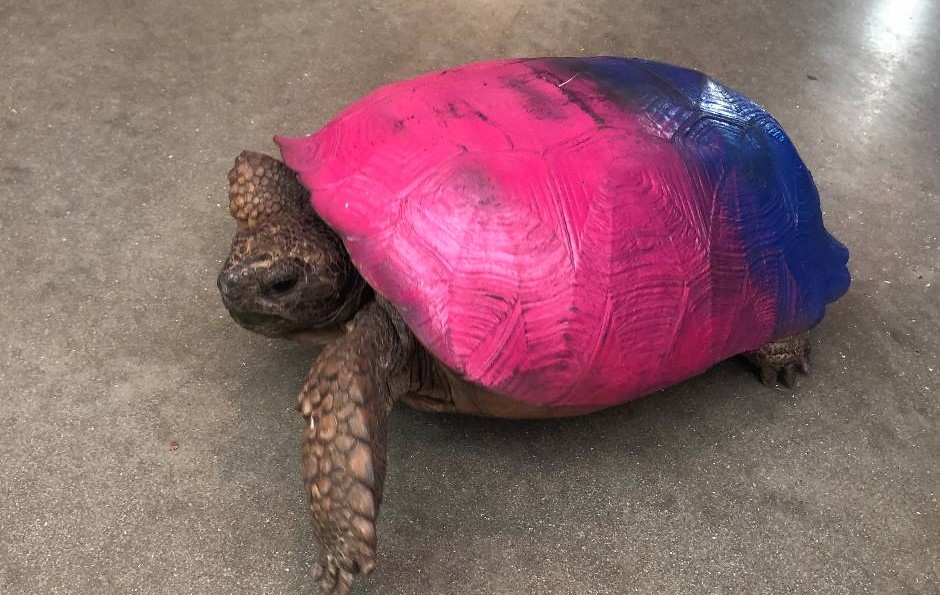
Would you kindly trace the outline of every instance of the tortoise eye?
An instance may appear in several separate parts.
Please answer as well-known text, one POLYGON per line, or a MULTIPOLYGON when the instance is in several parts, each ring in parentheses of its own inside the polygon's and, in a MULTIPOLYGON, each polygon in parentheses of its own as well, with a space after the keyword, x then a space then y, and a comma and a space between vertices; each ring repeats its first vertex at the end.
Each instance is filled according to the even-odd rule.
POLYGON ((296 287, 299 281, 297 277, 288 277, 273 281, 268 287, 266 293, 275 294, 282 294, 287 293, 296 287))

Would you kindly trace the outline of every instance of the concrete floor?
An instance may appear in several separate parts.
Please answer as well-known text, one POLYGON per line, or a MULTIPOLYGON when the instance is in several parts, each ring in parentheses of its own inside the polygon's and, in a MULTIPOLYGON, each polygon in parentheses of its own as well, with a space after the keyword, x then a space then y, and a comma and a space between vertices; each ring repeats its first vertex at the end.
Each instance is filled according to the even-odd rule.
POLYGON ((292 406, 313 351, 252 336, 230 322, 213 284, 233 227, 226 210, 226 173, 241 148, 273 151, 272 133, 309 133, 343 106, 378 85, 431 69, 496 56, 622 54, 655 58, 702 69, 757 99, 782 121, 817 177, 829 228, 852 249, 855 283, 817 331, 816 372, 794 391, 764 389, 742 363, 732 361, 655 397, 591 417, 561 422, 523 423, 426 415, 403 409, 394 414, 378 571, 358 584, 357 593, 934 594, 940 592, 940 437, 940 153, 939 0, 720 1, 406 0, 371 4, 341 1, 266 0, 221 2, 8 1, 0 13, 0 251, 0 387, 0 593, 315 593, 309 570, 317 550, 307 519, 298 466, 300 420, 292 406))

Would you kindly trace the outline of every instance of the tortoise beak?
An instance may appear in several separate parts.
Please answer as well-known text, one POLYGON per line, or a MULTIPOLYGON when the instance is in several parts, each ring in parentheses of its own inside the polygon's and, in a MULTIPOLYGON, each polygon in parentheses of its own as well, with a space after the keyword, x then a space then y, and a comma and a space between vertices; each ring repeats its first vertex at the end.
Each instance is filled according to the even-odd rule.
POLYGON ((217 284, 224 305, 233 319, 241 326, 251 331, 268 336, 278 336, 292 330, 293 322, 278 312, 277 304, 297 290, 299 278, 292 270, 273 270, 269 267, 257 267, 248 265, 226 268, 218 275, 217 284))

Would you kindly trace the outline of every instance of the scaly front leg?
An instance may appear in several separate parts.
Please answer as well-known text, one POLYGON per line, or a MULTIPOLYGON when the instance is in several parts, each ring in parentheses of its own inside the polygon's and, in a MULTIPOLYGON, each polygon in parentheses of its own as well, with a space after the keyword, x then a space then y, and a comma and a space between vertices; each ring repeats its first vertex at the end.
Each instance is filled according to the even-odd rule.
POLYGON ((315 362, 299 398, 299 408, 306 422, 302 460, 305 484, 313 517, 313 525, 320 543, 320 560, 315 573, 323 595, 344 595, 349 593, 356 575, 370 573, 376 564, 376 539, 375 524, 382 495, 386 465, 387 419, 395 398, 395 377, 404 360, 402 344, 388 313, 378 304, 371 304, 357 316, 348 335, 325 349, 315 362))

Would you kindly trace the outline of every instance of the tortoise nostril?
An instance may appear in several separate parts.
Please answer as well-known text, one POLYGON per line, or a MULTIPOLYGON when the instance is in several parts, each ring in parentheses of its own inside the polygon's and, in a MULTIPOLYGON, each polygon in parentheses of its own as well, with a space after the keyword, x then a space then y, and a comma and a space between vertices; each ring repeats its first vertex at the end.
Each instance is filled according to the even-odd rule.
POLYGON ((217 281, 217 285, 224 298, 232 298, 236 292, 238 285, 238 279, 237 275, 230 272, 223 271, 218 277, 217 281))

